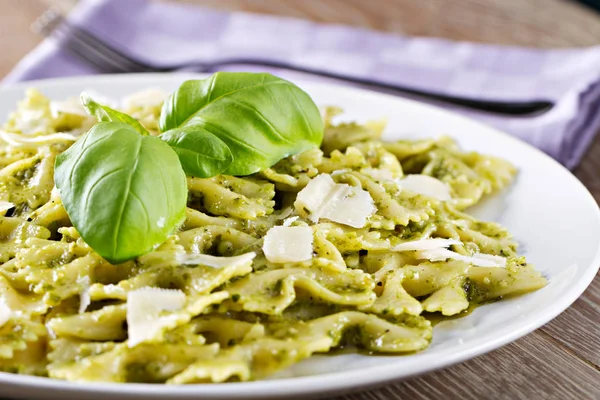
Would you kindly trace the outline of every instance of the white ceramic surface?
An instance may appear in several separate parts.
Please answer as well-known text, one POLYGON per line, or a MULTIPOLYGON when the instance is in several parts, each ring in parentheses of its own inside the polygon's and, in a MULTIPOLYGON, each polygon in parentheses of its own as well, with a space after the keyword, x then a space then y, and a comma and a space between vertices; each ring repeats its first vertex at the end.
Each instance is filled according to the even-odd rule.
MULTIPOLYGON (((362 120, 384 117, 390 119, 385 139, 429 137, 444 134, 454 137, 463 148, 505 157, 514 163, 520 171, 515 183, 501 195, 487 200, 472 211, 479 216, 497 221, 508 227, 521 244, 521 250, 549 280, 548 286, 532 294, 482 306, 466 317, 441 323, 435 327, 431 347, 417 354, 404 356, 369 356, 354 354, 331 356, 316 356, 278 374, 277 379, 244 383, 178 386, 132 384, 76 384, 49 379, 0 373, 0 397, 80 399, 132 398, 147 399, 255 399, 304 397, 333 394, 413 376, 469 359, 509 343, 543 325, 568 307, 588 286, 596 274, 600 261, 600 214, 597 204, 582 184, 570 173, 552 159, 533 148, 500 132, 460 116, 423 104, 387 95, 347 87, 299 82, 300 86, 306 90, 319 105, 336 105, 344 108, 347 118, 362 120)), ((0 120, 4 121, 27 87, 34 86, 52 98, 63 99, 89 89, 116 98, 147 87, 159 87, 171 91, 190 75, 153 75, 86 77, 34 82, 0 89, 0 120)))

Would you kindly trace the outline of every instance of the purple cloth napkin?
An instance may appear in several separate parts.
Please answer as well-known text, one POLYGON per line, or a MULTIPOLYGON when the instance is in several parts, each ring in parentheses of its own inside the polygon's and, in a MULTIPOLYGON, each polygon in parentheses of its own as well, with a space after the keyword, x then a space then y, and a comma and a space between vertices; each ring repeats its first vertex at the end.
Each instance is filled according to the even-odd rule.
MULTIPOLYGON (((136 57, 160 65, 191 61, 209 61, 233 57, 249 57, 283 61, 302 66, 324 69, 349 75, 380 80, 448 94, 495 100, 527 100, 545 98, 557 102, 556 108, 538 117, 506 117, 455 109, 535 145, 571 169, 575 167, 600 127, 600 46, 586 49, 544 50, 485 45, 426 38, 413 38, 338 25, 325 25, 302 20, 247 13, 227 13, 194 6, 143 0, 88 0, 81 3, 70 16, 72 21, 109 40, 136 57)), ((45 78, 94 74, 98 71, 65 51, 53 40, 46 40, 19 63, 5 79, 4 83, 45 78)), ((276 70, 278 75, 291 79, 298 75, 276 70)), ((227 69, 250 69, 236 66, 227 69)))

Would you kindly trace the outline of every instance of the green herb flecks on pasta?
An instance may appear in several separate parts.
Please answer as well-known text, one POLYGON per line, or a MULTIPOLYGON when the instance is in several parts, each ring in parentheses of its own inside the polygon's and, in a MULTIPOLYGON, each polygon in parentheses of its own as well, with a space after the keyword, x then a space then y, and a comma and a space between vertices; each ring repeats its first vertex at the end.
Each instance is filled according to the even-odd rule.
MULTIPOLYGON (((267 190, 256 202, 265 204, 256 214, 249 210, 254 207, 244 193, 237 194, 233 191, 223 191, 210 198, 219 188, 200 178, 209 178, 226 171, 233 175, 247 175, 269 167, 281 159, 318 146, 322 140, 322 122, 316 106, 308 95, 292 83, 268 74, 236 73, 216 73, 207 79, 186 81, 165 101, 160 117, 161 138, 154 137, 135 117, 95 101, 86 93, 82 93, 81 102, 86 111, 100 121, 72 146, 57 156, 53 178, 67 213, 73 224, 88 244, 103 257, 114 263, 124 262, 147 253, 162 242, 181 224, 185 211, 186 186, 183 173, 190 175, 193 191, 201 191, 209 212, 216 212, 211 208, 222 207, 216 200, 226 195, 237 206, 247 206, 247 213, 239 215, 250 220, 270 213, 269 205, 272 201, 267 190)), ((17 174, 23 173, 22 185, 30 180, 50 182, 38 176, 48 172, 55 154, 46 157, 32 156, 15 165, 17 174)), ((45 192, 28 198, 27 209, 35 209, 47 201, 50 187, 45 186, 45 192)), ((11 133, 2 133, 1 137, 10 145, 28 141, 11 133)), ((239 181, 231 183, 243 191, 253 190, 249 182, 239 181)), ((75 140, 74 136, 64 133, 48 137, 75 140)), ((13 197, 21 204, 24 196, 12 188, 13 197)), ((42 107, 51 108, 48 101, 35 95, 42 107)))
MULTIPOLYGON (((52 101, 30 90, 0 134, 0 218, 0 371, 37 375, 78 382, 213 383, 261 379, 309 357, 351 345, 375 354, 407 354, 427 348, 435 332, 429 319, 463 315, 482 303, 537 290, 547 282, 517 251, 517 244, 506 229, 496 223, 478 220, 463 210, 508 185, 516 170, 504 160, 460 150, 450 138, 389 142, 379 140, 385 124, 333 123, 338 109, 327 109, 322 144, 318 149, 318 123, 308 124, 312 132, 292 155, 281 144, 295 135, 278 137, 272 158, 260 157, 244 166, 254 149, 244 153, 232 171, 252 174, 245 177, 215 174, 230 164, 240 149, 231 147, 232 160, 215 150, 220 161, 207 165, 201 154, 182 154, 188 138, 171 147, 158 138, 159 129, 174 129, 171 138, 202 126, 217 130, 250 127, 255 135, 263 131, 272 114, 254 125, 250 118, 237 126, 219 125, 214 113, 240 103, 248 117, 277 90, 294 90, 284 82, 265 78, 243 84, 217 86, 198 103, 184 99, 204 84, 188 83, 163 107, 175 113, 159 122, 164 94, 148 91, 128 97, 121 108, 86 102, 103 121, 89 132, 89 140, 104 138, 103 167, 75 157, 85 140, 73 141, 96 122, 76 103, 52 101), (124 161, 117 170, 131 178, 129 193, 109 176, 103 187, 101 176, 112 171, 111 153, 131 150, 128 143, 139 145, 146 140, 166 150, 138 155, 144 168, 137 177, 135 168, 124 161), (113 200, 118 197, 125 208, 118 232, 125 242, 98 243, 111 226, 97 222, 118 214, 113 200), (156 188, 158 167, 176 182, 177 201, 156 188), (70 176, 63 162, 78 162, 87 167, 70 176), (67 183, 96 173, 98 178, 78 188, 67 183), (350 203, 366 220, 358 224, 344 208, 350 203), (104 207, 94 213, 75 198, 86 198, 104 207), (156 231, 146 226, 158 220, 165 215, 165 225, 156 231), (195 165, 206 167, 202 174, 184 177, 195 165), (54 189, 54 160, 59 157, 57 184, 61 193, 54 189), (207 105, 213 95, 224 95, 217 105, 207 105), (135 215, 144 207, 147 219, 135 215), (289 232, 302 232, 303 241, 289 232), (230 94, 240 88, 240 98, 230 94), (102 189, 94 191, 95 180, 102 189)), ((265 140, 297 123, 277 114, 265 140)))

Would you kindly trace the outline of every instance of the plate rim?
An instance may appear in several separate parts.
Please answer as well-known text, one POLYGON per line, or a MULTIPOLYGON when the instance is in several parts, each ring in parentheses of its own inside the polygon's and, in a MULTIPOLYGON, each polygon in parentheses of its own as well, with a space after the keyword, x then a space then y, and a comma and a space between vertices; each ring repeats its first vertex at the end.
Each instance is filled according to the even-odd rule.
MULTIPOLYGON (((393 363, 361 369, 307 376, 237 383, 195 384, 177 386, 129 383, 76 383, 49 378, 0 372, 0 387, 17 388, 34 391, 39 394, 50 390, 72 395, 83 393, 155 398, 170 396, 177 398, 212 398, 217 399, 240 398, 270 398, 283 396, 318 395, 347 392, 359 388, 378 386, 389 382, 403 380, 453 365, 499 348, 532 332, 555 318, 573 304, 591 284, 600 268, 600 237, 593 261, 584 271, 579 281, 543 311, 517 327, 508 326, 497 330, 493 340, 474 339, 467 344, 459 344, 430 356, 440 359, 431 363, 425 362, 411 373, 399 375, 394 373, 393 363)), ((318 87, 324 90, 344 91, 353 96, 377 96, 393 102, 399 101, 438 114, 442 113, 459 121, 471 124, 527 150, 532 151, 575 181, 586 201, 594 210, 596 223, 600 225, 600 208, 590 192, 574 174, 548 155, 533 146, 495 128, 460 114, 429 104, 406 98, 356 87, 297 79, 291 79, 301 87, 318 87)), ((90 75, 26 81, 0 86, 0 97, 7 92, 23 90, 32 86, 42 90, 46 87, 82 85, 91 80, 90 85, 101 85, 104 80, 116 85, 120 81, 132 81, 157 80, 164 84, 185 79, 206 77, 210 74, 186 73, 137 73, 133 74, 90 75)))

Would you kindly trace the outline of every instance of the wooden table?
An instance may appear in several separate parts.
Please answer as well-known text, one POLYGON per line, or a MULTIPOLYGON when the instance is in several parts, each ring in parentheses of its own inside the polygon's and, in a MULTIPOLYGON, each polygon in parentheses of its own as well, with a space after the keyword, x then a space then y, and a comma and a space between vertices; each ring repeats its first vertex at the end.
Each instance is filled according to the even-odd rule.
MULTIPOLYGON (((322 22, 334 22, 413 35, 445 37, 450 39, 544 47, 576 47, 600 44, 600 16, 585 7, 562 0, 308 0, 186 0, 196 3, 229 10, 245 10, 310 19, 322 22)), ((555 320, 520 340, 488 354, 449 368, 407 381, 364 392, 338 397, 334 400, 443 399, 600 399, 600 276, 596 278, 584 295, 555 320)), ((16 62, 39 42, 40 38, 29 32, 29 25, 50 3, 68 9, 73 6, 75 0, 0 0, 0 25, 6 34, 0 43, 0 76, 4 76, 16 62)), ((600 134, 575 173, 599 201, 600 197, 600 134)))

